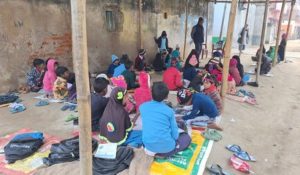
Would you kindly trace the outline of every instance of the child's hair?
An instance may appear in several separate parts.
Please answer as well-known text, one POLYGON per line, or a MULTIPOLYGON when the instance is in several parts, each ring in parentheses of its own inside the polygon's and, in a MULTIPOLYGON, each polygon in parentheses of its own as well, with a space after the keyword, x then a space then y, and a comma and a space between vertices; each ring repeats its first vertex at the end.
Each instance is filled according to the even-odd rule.
POLYGON ((67 68, 63 66, 59 66, 58 68, 57 66, 56 72, 55 70, 56 75, 60 77, 63 76, 64 73, 68 71, 68 69, 67 68))
POLYGON ((123 54, 120 60, 120 63, 123 64, 125 64, 128 60, 129 62, 129 56, 127 54, 123 54))
POLYGON ((161 82, 154 82, 152 88, 152 94, 153 100, 160 102, 167 98, 169 93, 168 87, 167 87, 165 83, 161 82))
POLYGON ((44 64, 45 64, 45 61, 41 59, 37 58, 38 59, 34 59, 33 64, 34 67, 44 64))
POLYGON ((100 93, 104 91, 107 87, 109 83, 109 81, 104 78, 103 78, 99 77, 101 78, 96 78, 93 85, 94 90, 96 93, 100 93))
POLYGON ((214 76, 216 75, 209 74, 205 74, 202 78, 203 83, 204 81, 208 81, 216 86, 219 86, 219 84, 216 77, 214 76))
POLYGON ((125 62, 125 68, 128 70, 132 67, 133 63, 133 62, 129 60, 125 62))

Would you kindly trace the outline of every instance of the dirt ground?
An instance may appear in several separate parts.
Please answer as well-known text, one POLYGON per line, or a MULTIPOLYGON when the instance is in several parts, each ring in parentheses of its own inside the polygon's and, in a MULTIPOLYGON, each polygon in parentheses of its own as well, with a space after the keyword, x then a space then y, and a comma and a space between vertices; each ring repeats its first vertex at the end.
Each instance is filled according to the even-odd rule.
MULTIPOLYGON (((217 163, 233 173, 238 174, 242 174, 230 168, 228 161, 232 154, 223 147, 229 144, 237 144, 257 158, 257 163, 251 163, 252 169, 256 174, 267 175, 287 175, 298 174, 300 170, 300 139, 300 110, 299 106, 300 96, 300 50, 298 50, 300 42, 290 42, 292 52, 287 52, 287 57, 291 62, 278 65, 271 70, 275 77, 266 77, 262 76, 259 78, 260 86, 256 88, 248 86, 243 87, 253 92, 257 96, 258 105, 254 106, 233 101, 225 100, 225 111, 222 119, 221 124, 224 129, 222 140, 214 144, 208 163, 217 163)), ((70 123, 63 122, 69 112, 63 112, 59 109, 63 104, 51 104, 46 107, 34 107, 37 100, 32 98, 37 94, 27 94, 21 96, 23 103, 28 109, 24 112, 11 115, 7 108, 0 108, 0 137, 23 128, 30 128, 34 130, 38 130, 64 139, 71 137, 71 132, 78 129, 70 123)), ((131 167, 121 174, 146 174, 147 168, 152 159, 140 153, 134 160, 131 167)), ((78 162, 73 162, 68 164, 56 165, 50 168, 41 170, 38 174, 79 174, 78 162)), ((250 65, 251 61, 250 56, 255 53, 255 49, 249 49, 242 57, 242 61, 245 65, 245 71, 251 69, 250 65)), ((174 102, 174 95, 169 98, 174 102)), ((156 81, 161 76, 155 76, 156 81)), ((142 150, 136 150, 138 153, 142 150)))

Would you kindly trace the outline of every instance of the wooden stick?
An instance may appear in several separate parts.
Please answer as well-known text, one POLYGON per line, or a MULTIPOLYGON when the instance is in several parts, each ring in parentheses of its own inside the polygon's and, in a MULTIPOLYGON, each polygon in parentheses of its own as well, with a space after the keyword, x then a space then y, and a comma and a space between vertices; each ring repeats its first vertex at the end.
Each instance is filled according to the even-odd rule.
POLYGON ((219 41, 223 40, 222 39, 224 25, 225 17, 227 6, 227 4, 225 4, 224 7, 222 20, 220 33, 219 36, 219 41))
MULTIPOLYGON (((291 8, 289 18, 287 29, 286 36, 286 40, 288 41, 290 26, 291 20, 293 13, 294 6, 295 4, 295 0, 293 0, 291 3, 291 8)), ((286 57, 284 54, 284 62, 286 62, 286 57)), ((286 45, 287 45, 286 43, 284 50, 286 51, 286 45)))
POLYGON ((138 0, 138 9, 139 7, 138 16, 138 21, 139 19, 138 24, 138 50, 141 49, 143 49, 142 34, 142 0, 138 0))
MULTIPOLYGON (((216 0, 212 0, 208 2, 219 3, 231 3, 231 1, 227 0, 220 0, 214 1, 216 0)), ((252 1, 249 3, 254 4, 261 4, 267 2, 265 1, 252 1)), ((273 0, 275 1, 270 1, 269 4, 276 3, 282 3, 283 0, 276 0, 278 1, 273 0)), ((294 0, 289 0, 286 2, 291 2, 294 0)))
POLYGON ((263 52, 264 45, 265 41, 265 32, 267 20, 268 10, 269 0, 266 0, 265 6, 265 10, 264 15, 262 31, 261 36, 260 47, 259 56, 257 64, 256 80, 256 84, 259 85, 259 78, 261 67, 263 52))
POLYGON ((222 80, 222 85, 221 94, 223 101, 223 106, 224 104, 224 100, 227 90, 228 79, 229 69, 229 62, 231 54, 231 49, 232 43, 233 33, 235 22, 236 13, 237 5, 237 0, 232 0, 230 12, 229 21, 227 32, 227 37, 224 50, 225 50, 224 61, 223 65, 222 80))
POLYGON ((11 104, 9 103, 5 104, 0 105, 0 108, 9 106, 11 104))
POLYGON ((91 140, 92 142, 91 133, 91 116, 90 93, 89 79, 88 64, 87 45, 86 24, 86 0, 70 0, 71 4, 72 30, 72 43, 73 61, 73 65, 76 77, 76 85, 78 106, 79 116, 80 136, 79 134, 80 144, 79 142, 80 150, 80 175, 92 175, 92 147, 91 140))
POLYGON ((280 14, 278 22, 277 34, 276 41, 275 49, 275 53, 273 61, 273 66, 275 66, 277 62, 278 52, 279 45, 279 41, 281 34, 281 29, 282 19, 283 15, 286 2, 286 0, 283 0, 283 1, 280 14))
MULTIPOLYGON (((245 29, 247 24, 249 12, 250 4, 250 0, 249 0, 247 5, 246 18, 245 16, 244 28, 242 29, 245 29)), ((245 33, 246 33, 244 30, 242 37, 242 41, 244 41, 245 36, 246 38, 245 33)), ((239 55, 240 57, 242 53, 242 50, 240 50, 239 55)), ((241 44, 245 44, 247 43, 243 43, 241 44)))
POLYGON ((208 42, 208 27, 209 13, 209 2, 207 2, 207 6, 206 21, 206 29, 205 33, 206 31, 205 42, 207 48, 208 42))
POLYGON ((184 33, 185 31, 184 35, 185 33, 184 38, 184 45, 183 52, 183 56, 182 60, 185 60, 186 58, 186 50, 187 36, 188 22, 188 4, 189 0, 186 0, 185 9, 185 26, 184 33))

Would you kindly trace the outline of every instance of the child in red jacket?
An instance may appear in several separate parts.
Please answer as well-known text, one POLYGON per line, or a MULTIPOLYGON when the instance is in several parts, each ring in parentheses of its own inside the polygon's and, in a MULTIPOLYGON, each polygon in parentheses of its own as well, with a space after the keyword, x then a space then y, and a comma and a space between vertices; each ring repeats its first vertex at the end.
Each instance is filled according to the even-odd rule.
POLYGON ((181 74, 176 67, 177 63, 177 61, 176 59, 172 59, 171 63, 171 67, 170 67, 164 72, 163 77, 163 81, 167 86, 169 90, 177 90, 183 87, 183 82, 181 74))

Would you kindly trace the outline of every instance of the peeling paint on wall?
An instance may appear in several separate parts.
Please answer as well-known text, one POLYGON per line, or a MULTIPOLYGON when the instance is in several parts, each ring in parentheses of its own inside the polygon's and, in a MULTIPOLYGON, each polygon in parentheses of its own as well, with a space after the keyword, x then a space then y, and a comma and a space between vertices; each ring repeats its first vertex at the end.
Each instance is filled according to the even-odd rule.
MULTIPOLYGON (((57 58, 60 64, 72 69, 71 14, 69 0, 14 0, 13 2, 9 0, 0 0, 0 71, 1 75, 0 80, 0 92, 18 88, 19 85, 25 83, 25 74, 29 71, 33 59, 40 57, 44 59, 51 57, 57 58)), ((138 21, 137 0, 87 0, 87 30, 88 52, 89 64, 90 72, 98 72, 106 70, 111 61, 111 54, 115 54, 119 56, 126 53, 133 60, 137 54, 137 35, 138 21), (114 32, 107 31, 105 10, 108 4, 113 4, 119 26, 118 31, 114 32)), ((143 42, 144 49, 147 49, 147 60, 151 63, 156 53, 157 49, 153 37, 160 34, 164 29, 168 31, 171 46, 174 47, 178 43, 183 49, 184 27, 184 3, 179 0, 162 1, 156 0, 143 0, 142 28, 143 42), (162 19, 165 12, 169 15, 167 19, 162 19)), ((190 12, 188 37, 192 26, 194 25, 194 20, 206 13, 206 12, 201 0, 190 0, 190 12)), ((191 44, 188 49, 193 48, 191 44)))

